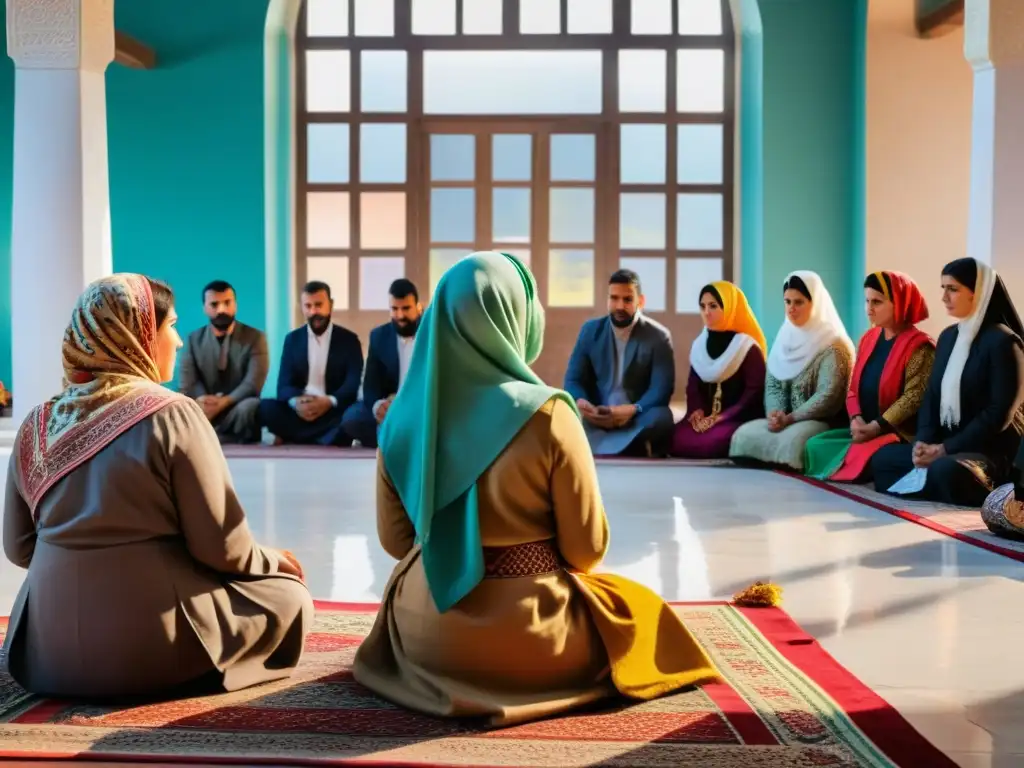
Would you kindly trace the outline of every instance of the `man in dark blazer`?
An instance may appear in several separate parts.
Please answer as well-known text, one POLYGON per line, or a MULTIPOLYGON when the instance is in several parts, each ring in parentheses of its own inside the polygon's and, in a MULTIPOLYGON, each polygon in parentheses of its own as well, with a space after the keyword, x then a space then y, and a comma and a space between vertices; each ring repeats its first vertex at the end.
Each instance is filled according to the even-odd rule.
POLYGON ((289 333, 285 338, 279 370, 276 399, 263 399, 260 404, 260 416, 263 423, 279 442, 296 444, 351 445, 351 440, 341 427, 342 416, 347 408, 356 401, 363 367, 361 344, 356 334, 331 322, 333 303, 328 284, 313 280, 303 287, 301 296, 302 310, 308 324, 289 333))
POLYGON ((412 357, 416 333, 423 310, 415 285, 406 278, 393 281, 389 289, 390 322, 377 327, 371 333, 362 386, 362 399, 348 408, 341 423, 348 435, 365 447, 377 448, 377 431, 402 383, 412 357))
POLYGON ((222 443, 246 443, 259 441, 260 429, 258 421, 259 397, 268 373, 268 351, 266 337, 262 332, 236 320, 236 293, 230 284, 222 280, 214 280, 203 288, 204 311, 210 324, 189 334, 184 352, 180 358, 179 391, 198 402, 214 427, 222 443))
POLYGON ((644 303, 639 276, 630 270, 619 270, 611 276, 608 288, 608 316, 587 321, 582 328, 568 364, 564 387, 577 401, 594 455, 616 455, 665 456, 674 424, 669 404, 675 387, 675 363, 670 331, 641 313, 644 303))

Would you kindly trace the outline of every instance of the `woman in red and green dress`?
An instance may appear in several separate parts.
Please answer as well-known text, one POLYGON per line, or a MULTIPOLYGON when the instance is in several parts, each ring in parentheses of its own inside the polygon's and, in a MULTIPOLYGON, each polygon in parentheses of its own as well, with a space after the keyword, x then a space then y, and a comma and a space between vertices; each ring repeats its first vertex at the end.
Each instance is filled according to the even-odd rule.
POLYGON ((864 283, 867 315, 873 327, 864 334, 859 343, 856 363, 847 397, 847 409, 850 420, 850 428, 829 431, 814 437, 807 443, 805 459, 806 474, 817 479, 841 482, 870 481, 870 459, 878 449, 887 444, 912 441, 916 430, 917 412, 923 400, 935 355, 934 340, 915 326, 929 316, 928 308, 919 288, 911 278, 899 272, 886 271, 869 274, 864 283))

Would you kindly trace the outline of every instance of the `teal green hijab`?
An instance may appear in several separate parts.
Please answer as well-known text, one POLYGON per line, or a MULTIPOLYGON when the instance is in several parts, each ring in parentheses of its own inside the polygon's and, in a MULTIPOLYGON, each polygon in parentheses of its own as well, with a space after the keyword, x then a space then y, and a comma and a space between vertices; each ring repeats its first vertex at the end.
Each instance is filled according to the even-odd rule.
POLYGON ((510 255, 484 251, 469 255, 451 267, 440 280, 419 327, 408 374, 382 426, 379 443, 385 467, 414 526, 421 552, 427 583, 438 610, 444 613, 470 592, 485 576, 479 521, 476 482, 532 416, 550 399, 557 396, 576 408, 569 394, 544 384, 528 366, 539 356, 543 344, 544 318, 533 277, 525 265, 510 255))

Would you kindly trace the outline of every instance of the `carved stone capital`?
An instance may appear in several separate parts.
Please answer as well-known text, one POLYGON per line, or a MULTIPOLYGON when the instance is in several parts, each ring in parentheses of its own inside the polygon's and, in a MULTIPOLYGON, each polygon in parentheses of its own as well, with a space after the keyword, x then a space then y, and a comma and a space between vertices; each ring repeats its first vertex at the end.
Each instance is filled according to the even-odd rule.
POLYGON ((20 69, 64 69, 103 72, 113 59, 115 52, 114 29, 114 0, 6 0, 7 39, 8 54, 20 69))
POLYGON ((1024 65, 1024 0, 965 0, 965 56, 975 69, 981 68, 1024 65))

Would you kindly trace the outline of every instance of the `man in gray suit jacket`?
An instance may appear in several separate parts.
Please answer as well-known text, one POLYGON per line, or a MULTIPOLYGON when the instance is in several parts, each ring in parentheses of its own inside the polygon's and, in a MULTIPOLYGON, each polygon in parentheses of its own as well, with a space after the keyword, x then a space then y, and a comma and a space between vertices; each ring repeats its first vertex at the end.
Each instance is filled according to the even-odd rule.
POLYGON ((608 315, 587 321, 583 326, 568 364, 564 387, 576 400, 593 453, 599 455, 665 456, 674 424, 669 404, 675 387, 675 364, 670 332, 663 326, 642 314, 644 300, 638 274, 629 270, 618 270, 609 279, 608 315))
POLYGON ((263 332, 235 320, 237 308, 235 291, 229 283, 217 279, 203 288, 204 312, 210 320, 210 324, 190 334, 184 352, 180 357, 179 390, 197 401, 214 427, 222 442, 229 443, 259 442, 260 436, 258 414, 260 395, 267 376, 269 363, 267 341, 263 332))

